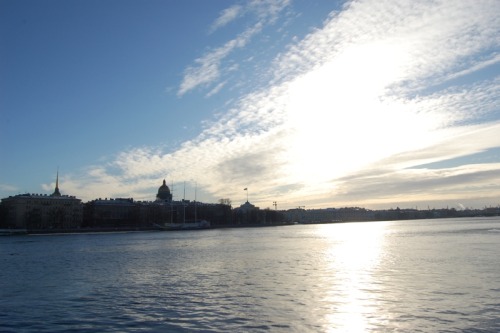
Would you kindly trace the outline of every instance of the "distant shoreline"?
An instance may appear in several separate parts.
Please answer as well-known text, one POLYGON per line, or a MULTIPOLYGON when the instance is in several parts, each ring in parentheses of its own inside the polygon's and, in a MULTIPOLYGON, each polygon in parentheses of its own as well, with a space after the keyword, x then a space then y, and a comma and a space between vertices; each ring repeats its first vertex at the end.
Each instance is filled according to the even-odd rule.
POLYGON ((152 226, 150 227, 125 227, 121 228, 117 227, 99 228, 60 229, 40 229, 36 230, 20 229, 0 229, 0 236, 33 235, 75 234, 117 233, 144 232, 163 232, 186 231, 196 231, 222 229, 251 228, 274 227, 282 226, 303 225, 332 224, 357 223, 363 222, 364 223, 374 222, 395 221, 428 220, 458 218, 471 218, 492 217, 494 216, 482 216, 477 216, 447 217, 443 217, 420 219, 383 220, 362 220, 358 221, 350 220, 343 221, 339 220, 331 221, 303 222, 270 223, 266 224, 253 223, 249 224, 222 225, 218 225, 206 228, 194 229, 177 229, 167 230, 152 226))
POLYGON ((143 232, 150 231, 161 232, 184 231, 196 231, 216 229, 245 228, 268 227, 294 225, 294 223, 277 223, 273 224, 251 224, 229 225, 212 226, 212 227, 196 229, 177 229, 167 230, 152 226, 153 227, 125 227, 121 228, 117 227, 101 228, 90 228, 68 229, 38 229, 34 230, 22 229, 0 229, 0 236, 28 235, 61 234, 83 234, 106 233, 135 232, 143 232))

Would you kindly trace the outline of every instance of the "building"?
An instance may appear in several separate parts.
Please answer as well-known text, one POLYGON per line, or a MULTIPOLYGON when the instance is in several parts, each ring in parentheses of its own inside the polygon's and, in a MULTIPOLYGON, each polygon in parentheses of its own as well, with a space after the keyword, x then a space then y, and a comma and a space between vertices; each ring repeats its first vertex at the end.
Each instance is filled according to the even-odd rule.
POLYGON ((142 227, 140 216, 140 205, 131 198, 118 198, 114 199, 110 198, 100 199, 101 198, 87 202, 84 206, 84 228, 123 228, 142 227))
POLYGON ((165 178, 163 181, 163 184, 159 187, 158 192, 156 196, 156 201, 171 202, 172 200, 172 195, 170 190, 166 183, 165 178))
POLYGON ((248 200, 243 204, 239 207, 234 209, 234 213, 235 217, 234 219, 237 224, 256 224, 265 223, 265 219, 263 219, 262 215, 259 208, 252 204, 248 200))
POLYGON ((29 231, 46 230, 79 229, 83 219, 83 209, 81 201, 74 196, 61 195, 58 184, 58 174, 57 174, 55 190, 51 195, 43 194, 30 194, 32 193, 21 194, 2 199, 1 202, 5 216, 5 227, 11 228, 24 229, 29 231))
POLYGON ((133 198, 114 198, 97 199, 87 202, 84 206, 84 222, 83 224, 85 228, 123 229, 138 228, 145 229, 154 227, 156 225, 171 221, 178 218, 178 214, 174 210, 174 205, 171 192, 164 179, 162 184, 158 189, 155 201, 134 201, 133 198))

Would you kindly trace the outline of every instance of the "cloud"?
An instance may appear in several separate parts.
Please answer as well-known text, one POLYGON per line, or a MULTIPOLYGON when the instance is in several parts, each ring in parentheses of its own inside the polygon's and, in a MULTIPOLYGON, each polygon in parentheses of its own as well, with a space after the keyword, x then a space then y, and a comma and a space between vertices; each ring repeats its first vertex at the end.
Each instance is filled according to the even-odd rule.
POLYGON ((0 184, 0 191, 11 192, 15 192, 19 190, 18 187, 12 185, 6 184, 0 184))
POLYGON ((465 203, 469 206, 474 205, 475 200, 481 198, 483 201, 482 205, 498 205, 498 193, 500 189, 500 163, 494 164, 472 165, 443 169, 437 169, 386 170, 374 169, 371 174, 363 175, 352 175, 338 181, 336 185, 336 198, 339 205, 349 205, 354 202, 361 206, 367 205, 374 207, 387 208, 391 206, 413 207, 427 205, 434 202, 446 202, 451 203, 459 201, 465 203), (380 186, 384 186, 381 192, 380 186))
MULTIPOLYGON (((411 205, 427 202, 474 202, 473 196, 489 202, 500 196, 498 164, 467 164, 437 169, 414 168, 419 165, 472 154, 500 146, 498 98, 500 83, 495 73, 479 78, 475 76, 476 72, 495 63, 498 53, 499 17, 500 4, 496 1, 365 1, 348 2, 341 11, 330 14, 324 25, 288 47, 271 64, 268 84, 261 87, 229 104, 226 112, 207 122, 201 134, 172 151, 148 148, 137 148, 121 153, 106 166, 93 168, 88 174, 96 186, 86 191, 96 191, 109 182, 111 188, 141 197, 152 196, 159 178, 178 179, 195 179, 206 195, 205 199, 231 198, 235 203, 246 199, 241 189, 248 187, 252 202, 265 207, 278 200, 282 209, 305 205, 309 208, 344 205, 387 206, 394 202, 411 205)), ((242 48, 262 27, 254 26, 235 39, 196 60, 195 65, 187 69, 179 91, 181 95, 201 85, 210 85, 220 79, 222 62, 235 48, 242 48)), ((255 2, 251 5, 268 4, 272 2, 255 2)))
POLYGON ((375 51, 375 56, 354 53, 361 65, 383 62, 386 57, 397 62, 392 65, 398 82, 404 82, 414 90, 424 78, 426 87, 431 79, 435 82, 442 80, 443 76, 471 66, 480 51, 498 48, 498 28, 500 20, 494 12, 494 8, 499 6, 493 1, 479 1, 472 4, 468 1, 442 2, 420 1, 364 1, 348 2, 345 10, 331 13, 329 20, 321 30, 308 36, 298 44, 291 46, 290 50, 277 59, 275 66, 275 78, 287 78, 297 72, 307 70, 312 66, 320 66, 340 56, 348 54, 357 48, 361 51, 375 51))
POLYGON ((216 86, 204 96, 209 97, 210 97, 216 94, 226 85, 227 81, 225 81, 220 83, 216 86))
POLYGON ((220 14, 220 15, 212 25, 210 29, 210 33, 211 33, 233 21, 241 15, 243 8, 242 6, 238 5, 234 5, 230 7, 223 10, 220 14))
POLYGON ((460 164, 446 163, 440 165, 433 165, 433 161, 454 160, 456 156, 477 155, 482 152, 484 158, 487 151, 495 153, 496 149, 489 149, 489 147, 500 144, 500 138, 494 134, 500 130, 500 122, 488 125, 472 125, 452 130, 448 139, 420 150, 403 152, 378 161, 363 169, 332 180, 330 185, 336 192, 331 196, 337 203, 347 205, 355 202, 361 206, 366 205, 373 207, 386 208, 390 205, 408 207, 427 205, 432 202, 447 202, 460 201, 465 203, 469 206, 473 206, 480 197, 483 201, 482 205, 488 204, 497 205, 498 195, 500 188, 500 176, 498 158, 487 163, 479 163, 473 159, 468 161, 464 158, 460 164))
POLYGON ((201 85, 205 85, 206 86, 220 78, 221 74, 221 70, 220 68, 222 60, 228 56, 234 49, 243 47, 249 42, 250 38, 261 30, 262 26, 260 23, 245 31, 234 39, 229 41, 224 45, 214 50, 195 60, 195 66, 189 66, 184 72, 184 77, 182 82, 178 91, 178 96, 182 96, 187 92, 201 85))
POLYGON ((277 1, 273 0, 250 1, 246 7, 235 5, 225 9, 209 30, 214 31, 234 20, 245 13, 249 12, 255 14, 255 23, 241 32, 233 39, 228 41, 223 45, 208 52, 194 61, 194 65, 188 66, 184 71, 183 79, 178 90, 177 95, 182 96, 186 93, 198 87, 202 86, 206 87, 220 79, 225 72, 231 72, 231 65, 228 69, 222 68, 222 61, 237 49, 244 48, 256 34, 260 33, 265 26, 275 22, 280 12, 289 5, 289 0, 283 0, 277 1))

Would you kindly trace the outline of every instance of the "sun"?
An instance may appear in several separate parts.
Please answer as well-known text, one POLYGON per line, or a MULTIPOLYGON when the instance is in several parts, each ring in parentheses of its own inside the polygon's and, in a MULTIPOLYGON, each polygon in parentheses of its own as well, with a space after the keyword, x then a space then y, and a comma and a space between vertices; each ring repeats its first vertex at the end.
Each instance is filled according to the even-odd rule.
POLYGON ((289 129, 285 159, 292 162, 287 171, 291 175, 299 175, 303 181, 318 184, 360 169, 383 158, 408 149, 414 149, 421 144, 420 139, 428 130, 428 124, 433 120, 419 113, 407 102, 388 94, 388 87, 398 84, 405 75, 405 65, 408 60, 405 46, 385 41, 354 45, 331 57, 323 64, 289 82, 287 86, 286 123, 289 129))

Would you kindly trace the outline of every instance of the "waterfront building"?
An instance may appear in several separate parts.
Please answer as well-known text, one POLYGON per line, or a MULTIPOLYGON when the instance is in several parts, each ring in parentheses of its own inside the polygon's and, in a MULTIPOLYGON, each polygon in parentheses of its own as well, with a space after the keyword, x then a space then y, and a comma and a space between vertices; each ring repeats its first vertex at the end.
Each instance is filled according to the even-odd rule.
POLYGON ((87 202, 84 209, 84 228, 111 228, 115 229, 146 228, 154 227, 155 225, 178 219, 178 214, 174 211, 176 204, 172 200, 172 194, 164 179, 162 184, 158 189, 155 201, 136 201, 132 198, 114 198, 97 199, 87 202))
POLYGON ((5 226, 9 228, 14 228, 32 230, 43 230, 76 229, 81 226, 83 218, 83 210, 81 200, 73 196, 63 195, 60 193, 57 173, 55 190, 51 195, 43 194, 33 194, 31 193, 21 194, 2 199, 1 203, 5 214, 5 226))
POLYGON ((311 209, 307 210, 302 207, 297 207, 299 208, 290 209, 284 212, 287 220, 291 222, 306 223, 327 223, 339 221, 343 215, 340 214, 338 210, 334 208, 318 209, 311 209))
POLYGON ((162 184, 158 189, 155 202, 141 202, 141 219, 149 225, 155 226, 169 224, 178 224, 198 222, 202 220, 210 221, 212 225, 227 225, 231 223, 232 214, 231 213, 231 206, 226 204, 213 204, 203 203, 196 200, 196 192, 194 201, 190 200, 184 198, 180 200, 173 200, 173 196, 164 179, 162 184))
POLYGON ((259 209, 254 205, 252 204, 248 201, 247 200, 244 204, 240 205, 239 210, 245 213, 253 211, 259 209))
POLYGON ((234 209, 235 218, 236 224, 256 224, 265 223, 265 216, 261 212, 259 208, 252 204, 248 200, 243 204, 239 207, 234 209))
POLYGON ((131 198, 107 198, 103 199, 99 198, 88 202, 85 204, 84 213, 84 226, 87 228, 112 228, 137 227, 142 226, 140 215, 140 205, 131 198))

